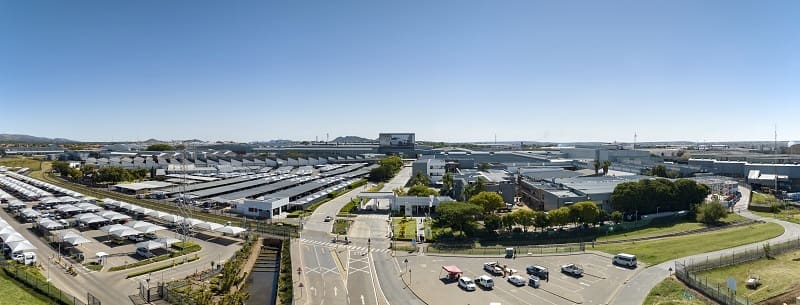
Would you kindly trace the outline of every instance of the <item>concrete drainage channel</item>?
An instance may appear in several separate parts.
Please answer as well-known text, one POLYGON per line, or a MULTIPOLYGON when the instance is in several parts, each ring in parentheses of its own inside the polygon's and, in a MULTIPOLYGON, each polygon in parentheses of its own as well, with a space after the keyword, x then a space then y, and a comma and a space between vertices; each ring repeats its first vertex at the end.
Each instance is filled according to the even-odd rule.
POLYGON ((277 283, 280 270, 279 266, 280 258, 280 253, 282 241, 277 239, 264 239, 259 255, 247 279, 247 292, 251 295, 247 303, 250 304, 275 304, 277 297, 277 283))

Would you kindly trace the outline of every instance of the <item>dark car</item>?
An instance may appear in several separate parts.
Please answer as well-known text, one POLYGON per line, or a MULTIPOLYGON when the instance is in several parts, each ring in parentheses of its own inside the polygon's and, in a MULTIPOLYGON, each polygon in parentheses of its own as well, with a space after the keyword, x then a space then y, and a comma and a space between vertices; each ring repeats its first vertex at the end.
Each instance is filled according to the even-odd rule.
POLYGON ((329 222, 333 220, 334 219, 330 216, 327 216, 324 218, 324 222, 329 222))
POLYGON ((547 268, 541 266, 535 265, 530 265, 526 267, 526 269, 527 273, 534 276, 538 277, 539 279, 546 280, 549 276, 549 272, 547 268))

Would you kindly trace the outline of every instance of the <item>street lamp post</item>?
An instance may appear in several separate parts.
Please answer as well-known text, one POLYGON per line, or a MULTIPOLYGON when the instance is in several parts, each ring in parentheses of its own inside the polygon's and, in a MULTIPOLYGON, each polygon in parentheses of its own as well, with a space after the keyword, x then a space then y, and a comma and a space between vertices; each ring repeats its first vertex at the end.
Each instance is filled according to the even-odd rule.
POLYGON ((411 279, 410 270, 408 266, 408 259, 406 259, 408 258, 404 259, 405 266, 408 274, 409 276, 409 288, 411 285, 411 279))

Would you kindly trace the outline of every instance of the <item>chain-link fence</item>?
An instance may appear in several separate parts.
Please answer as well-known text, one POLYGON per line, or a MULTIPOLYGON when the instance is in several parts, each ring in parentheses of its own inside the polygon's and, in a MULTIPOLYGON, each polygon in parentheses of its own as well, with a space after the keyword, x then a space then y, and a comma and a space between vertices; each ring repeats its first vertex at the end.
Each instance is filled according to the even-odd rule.
POLYGON ((83 305, 83 303, 75 297, 64 292, 57 288, 51 283, 40 277, 33 274, 20 265, 13 263, 9 263, 4 260, 0 260, 0 265, 6 274, 30 287, 49 298, 55 303, 65 305, 83 305))
POLYGON ((570 244, 559 244, 517 247, 491 247, 469 248, 452 247, 432 246, 428 246, 425 248, 425 252, 430 253, 435 253, 455 255, 507 255, 507 248, 513 249, 517 256, 540 254, 551 254, 568 253, 581 252, 585 250, 585 243, 572 243, 570 244))
POLYGON ((691 287, 702 292, 717 301, 723 304, 742 305, 747 305, 751 304, 749 298, 736 297, 736 291, 729 289, 726 285, 712 281, 710 284, 708 277, 698 275, 697 272, 719 268, 743 263, 782 254, 794 250, 800 249, 800 238, 772 245, 768 243, 738 251, 734 251, 728 254, 715 256, 708 256, 704 259, 680 262, 675 262, 675 276, 691 287))

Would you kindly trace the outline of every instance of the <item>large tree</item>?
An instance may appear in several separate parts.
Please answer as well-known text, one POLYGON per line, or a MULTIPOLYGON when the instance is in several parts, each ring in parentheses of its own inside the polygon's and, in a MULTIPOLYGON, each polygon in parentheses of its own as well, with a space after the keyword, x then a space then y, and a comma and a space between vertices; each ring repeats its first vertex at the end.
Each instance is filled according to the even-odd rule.
POLYGON ((697 211, 697 220, 702 223, 711 224, 716 223, 727 215, 727 210, 722 203, 718 200, 714 200, 714 201, 707 203, 699 205, 697 211))
POLYGON ((488 231, 492 232, 500 228, 501 224, 501 220, 500 216, 493 214, 489 214, 484 217, 484 228, 488 231))
POLYGON ((479 206, 483 207, 485 212, 493 212, 503 206, 504 202, 502 196, 495 192, 481 192, 471 197, 468 202, 479 206))
POLYGON ((431 184, 431 180, 430 180, 429 176, 421 172, 418 172, 410 179, 408 184, 412 186, 417 185, 427 186, 431 184))
POLYGON ((464 193, 465 201, 467 201, 473 196, 485 191, 485 181, 482 177, 478 177, 474 183, 468 184, 465 188, 464 193))
POLYGON ((603 175, 607 175, 611 164, 611 162, 607 160, 605 161, 603 161, 602 166, 603 171, 603 175))
POLYGON ((568 207, 562 207, 558 209, 552 210, 548 212, 551 225, 556 226, 561 226, 566 225, 569 221, 569 216, 570 212, 568 207))
POLYGON ((457 232, 462 232, 465 225, 471 222, 484 211, 481 207, 470 203, 450 202, 441 202, 436 208, 436 212, 439 214, 438 219, 444 226, 450 227, 457 232))
POLYGON ((519 209, 511 213, 515 217, 516 223, 522 226, 524 231, 527 231, 527 228, 534 225, 534 218, 536 213, 534 211, 527 209, 519 209))
POLYGON ((443 195, 450 196, 452 190, 454 186, 453 176, 449 173, 445 173, 442 178, 442 183, 441 194, 443 195))
POLYGON ((577 210, 579 219, 581 223, 586 224, 592 224, 596 222, 600 214, 600 210, 597 206, 595 202, 591 201, 585 201, 579 202, 570 207, 577 210))
POLYGON ((406 193, 407 196, 424 197, 430 196, 434 196, 439 195, 437 191, 424 185, 413 185, 406 193))
POLYGON ((162 143, 160 144, 154 144, 147 146, 146 150, 149 151, 172 151, 176 148, 168 144, 164 144, 162 143))
POLYGON ((544 229, 550 225, 550 219, 548 214, 541 211, 536 211, 534 214, 534 225, 536 228, 540 228, 544 229))

